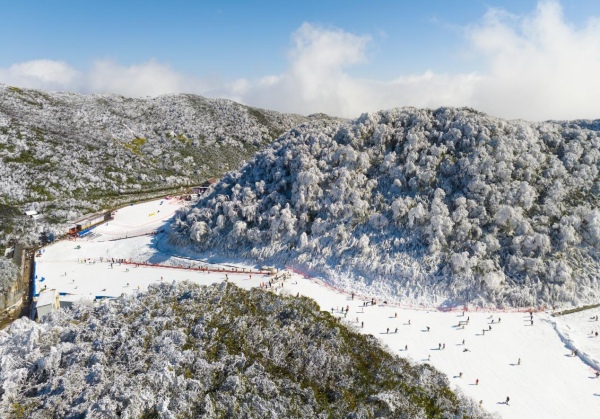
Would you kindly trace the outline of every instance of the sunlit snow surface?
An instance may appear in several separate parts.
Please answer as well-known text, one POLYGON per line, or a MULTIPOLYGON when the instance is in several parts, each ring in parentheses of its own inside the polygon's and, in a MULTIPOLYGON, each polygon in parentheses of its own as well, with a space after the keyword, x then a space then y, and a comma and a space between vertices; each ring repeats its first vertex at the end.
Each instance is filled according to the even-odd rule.
MULTIPOLYGON (((418 363, 429 362, 448 375, 451 383, 482 404, 487 410, 508 418, 596 418, 600 409, 600 378, 595 377, 595 371, 600 365, 600 337, 595 336, 596 331, 600 332, 600 322, 591 319, 600 314, 600 308, 555 318, 546 313, 533 313, 533 326, 528 312, 466 312, 463 318, 461 311, 441 312, 434 310, 417 310, 381 305, 363 307, 363 300, 332 289, 317 278, 310 279, 294 274, 277 292, 305 295, 315 299, 323 309, 341 316, 340 308, 350 307, 345 321, 362 331, 378 337, 392 352, 418 363), (464 328, 457 328, 459 321, 470 320, 464 328), (578 356, 571 356, 573 348, 578 350, 578 356), (438 349, 441 343, 446 349, 438 349)), ((163 235, 143 235, 166 227, 174 212, 184 204, 174 200, 162 200, 127 207, 119 210, 113 220, 94 229, 91 238, 59 242, 45 248, 41 256, 36 258, 36 290, 56 288, 59 292, 89 297, 116 296, 143 291, 153 282, 189 279, 201 285, 225 280, 225 273, 208 273, 185 269, 128 265, 108 262, 114 258, 181 266, 197 266, 256 268, 212 255, 191 259, 171 256, 163 235)), ((246 273, 230 274, 227 279, 244 288, 256 287, 270 278, 246 273)))

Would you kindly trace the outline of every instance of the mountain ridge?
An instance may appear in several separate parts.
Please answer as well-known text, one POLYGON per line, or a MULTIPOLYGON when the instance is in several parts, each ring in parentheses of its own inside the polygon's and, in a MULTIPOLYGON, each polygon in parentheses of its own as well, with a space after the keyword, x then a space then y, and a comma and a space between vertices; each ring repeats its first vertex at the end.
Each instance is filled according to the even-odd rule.
MULTIPOLYGON (((83 95, 63 92, 53 93, 32 89, 23 89, 0 84, 0 203, 18 212, 31 208, 44 215, 49 224, 60 223, 84 214, 135 200, 135 196, 144 192, 163 191, 163 195, 193 185, 237 167, 239 163, 270 142, 286 130, 309 118, 298 115, 288 115, 246 106, 224 99, 210 99, 191 94, 165 95, 150 99, 136 99, 115 95, 83 95)), ((3 225, 6 234, 20 223, 9 227, 3 225)))
POLYGON ((356 121, 307 122, 289 131, 238 170, 227 174, 197 206, 180 213, 170 238, 174 244, 191 245, 199 250, 215 249, 265 261, 303 264, 326 273, 334 284, 361 292, 380 292, 417 301, 466 303, 525 306, 561 303, 575 304, 597 298, 599 291, 600 214, 598 210, 599 198, 600 138, 597 132, 580 126, 598 126, 598 121, 531 122, 502 120, 467 108, 416 109, 404 108, 361 115, 356 121))

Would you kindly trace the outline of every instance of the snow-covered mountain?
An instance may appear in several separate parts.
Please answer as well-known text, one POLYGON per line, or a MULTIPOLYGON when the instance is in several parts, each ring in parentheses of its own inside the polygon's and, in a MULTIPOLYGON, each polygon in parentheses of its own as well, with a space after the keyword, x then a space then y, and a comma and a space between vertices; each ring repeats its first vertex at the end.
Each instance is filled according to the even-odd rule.
POLYGON ((599 199, 600 139, 597 121, 581 121, 536 123, 502 120, 468 109, 441 108, 434 111, 408 108, 366 114, 353 121, 311 121, 291 130, 237 171, 228 173, 197 206, 179 214, 170 241, 182 245, 192 245, 199 250, 215 249, 255 259, 289 263, 329 274, 330 281, 351 290, 377 292, 418 301, 475 302, 522 306, 590 301, 600 297, 600 220, 599 199))
POLYGON ((54 93, 12 87, 0 84, 0 215, 0 230, 8 234, 18 223, 8 226, 8 221, 25 209, 33 209, 43 214, 48 223, 62 222, 82 214, 133 200, 140 194, 161 191, 163 195, 185 185, 194 185, 233 169, 283 132, 308 118, 247 107, 228 100, 208 99, 194 95, 170 95, 149 99, 132 99, 114 95, 83 95, 67 93, 54 93))
POLYGON ((245 291, 226 283, 204 287, 186 282, 153 286, 147 293, 54 313, 41 325, 22 318, 14 323, 8 332, 0 331, 0 416, 36 418, 57 417, 123 417, 127 418, 224 417, 256 418, 395 417, 417 418, 488 417, 474 402, 453 392, 446 377, 428 364, 415 364, 385 351, 374 337, 353 332, 310 299, 278 296, 260 289, 245 291))

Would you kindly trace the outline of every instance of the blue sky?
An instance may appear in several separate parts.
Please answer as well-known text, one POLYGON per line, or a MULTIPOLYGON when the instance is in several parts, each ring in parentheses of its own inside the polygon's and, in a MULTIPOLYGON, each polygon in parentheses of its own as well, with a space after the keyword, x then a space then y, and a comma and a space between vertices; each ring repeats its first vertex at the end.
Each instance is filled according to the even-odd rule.
POLYGON ((580 74, 576 65, 568 64, 582 50, 583 67, 600 70, 600 45, 593 40, 600 36, 600 2, 588 1, 370 1, 156 1, 2 1, 1 2, 0 83, 53 90, 66 90, 84 93, 109 92, 133 96, 154 96, 166 93, 190 92, 212 97, 226 97, 251 105, 298 113, 324 112, 344 116, 358 116, 362 112, 398 106, 472 106, 501 117, 533 119, 599 117, 600 109, 588 95, 576 104, 578 88, 584 93, 597 86, 591 70, 580 74), (509 97, 522 94, 525 99, 509 97))

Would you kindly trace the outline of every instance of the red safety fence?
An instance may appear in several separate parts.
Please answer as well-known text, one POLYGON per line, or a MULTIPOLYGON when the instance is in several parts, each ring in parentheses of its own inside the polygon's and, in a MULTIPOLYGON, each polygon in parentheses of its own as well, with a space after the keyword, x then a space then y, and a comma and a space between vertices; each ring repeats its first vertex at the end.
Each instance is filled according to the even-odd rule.
MULTIPOLYGON (((389 302, 379 303, 380 306, 394 307, 400 309, 423 310, 431 311, 454 312, 521 312, 525 313, 534 312, 542 312, 546 310, 546 306, 536 307, 521 307, 515 308, 485 307, 485 308, 474 306, 429 306, 422 304, 408 304, 395 301, 389 302)), ((319 278, 315 278, 296 267, 290 266, 286 266, 287 269, 307 279, 312 280, 318 284, 335 292, 340 294, 351 295, 352 293, 336 287, 326 282, 319 278)), ((359 300, 372 301, 373 298, 354 293, 354 297, 359 300)))
POLYGON ((120 261, 119 263, 130 265, 149 267, 156 267, 174 269, 180 269, 184 270, 200 272, 221 273, 231 274, 260 275, 270 275, 273 273, 271 271, 259 270, 241 269, 237 268, 203 267, 192 267, 168 265, 155 263, 154 264, 142 262, 126 261, 120 261))

